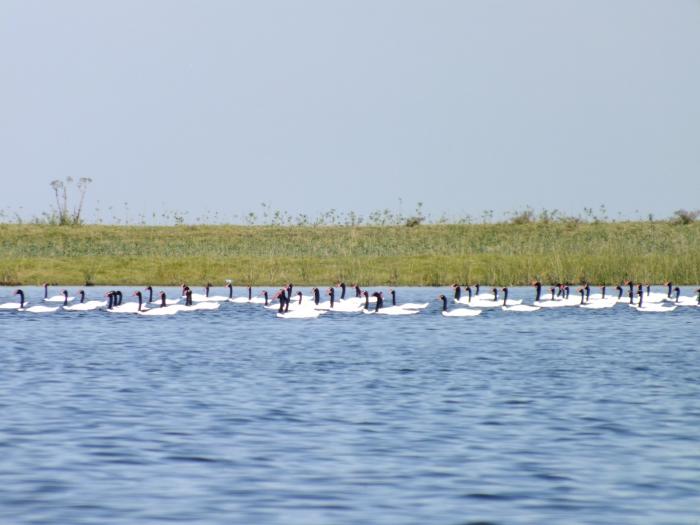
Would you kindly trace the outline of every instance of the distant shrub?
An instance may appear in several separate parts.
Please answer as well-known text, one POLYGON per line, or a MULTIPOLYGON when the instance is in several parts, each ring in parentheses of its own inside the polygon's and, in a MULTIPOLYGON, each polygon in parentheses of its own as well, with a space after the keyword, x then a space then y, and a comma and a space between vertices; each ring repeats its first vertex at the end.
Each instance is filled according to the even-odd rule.
POLYGON ((700 215, 700 210, 688 211, 683 209, 675 210, 673 217, 671 219, 671 223, 679 225, 687 225, 693 223, 700 215))
POLYGON ((520 225, 525 224, 529 224, 535 221, 535 215, 533 209, 528 208, 520 212, 517 212, 511 217, 510 222, 513 224, 520 225))

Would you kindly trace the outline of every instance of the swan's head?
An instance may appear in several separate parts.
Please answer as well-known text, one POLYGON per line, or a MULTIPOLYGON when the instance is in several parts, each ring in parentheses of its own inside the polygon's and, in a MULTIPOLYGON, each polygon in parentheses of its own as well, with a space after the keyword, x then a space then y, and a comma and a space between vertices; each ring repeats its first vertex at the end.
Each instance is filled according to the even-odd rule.
POLYGON ((453 283, 452 286, 452 288, 456 288, 460 285, 457 283, 453 283))
POLYGON ((62 290, 61 294, 65 296, 68 296, 68 292, 65 288, 64 290, 62 290))
POLYGON ((508 291, 508 288, 507 287, 503 287, 502 289, 501 287, 501 291, 506 292, 508 291))
POLYGON ((13 293, 13 295, 19 295, 23 294, 23 291, 20 289, 16 289, 13 293))
POLYGON ((442 294, 437 297, 438 300, 445 300, 446 298, 444 294, 442 294))
POLYGON ((141 291, 135 291, 132 295, 132 296, 141 297, 142 295, 141 291))
POLYGON ((537 286, 541 286, 541 283, 538 281, 533 281, 532 280, 531 285, 536 287, 537 286))
POLYGON ((301 291, 299 291, 295 294, 300 297, 303 295, 301 291))
POLYGON ((232 284, 231 282, 227 282, 226 285, 227 288, 232 288, 232 284))
POLYGON ((369 297, 369 293, 367 291, 363 291, 362 294, 365 297, 369 297))
POLYGON ((147 286, 144 290, 148 291, 152 291, 152 286, 148 285, 150 286, 147 286))

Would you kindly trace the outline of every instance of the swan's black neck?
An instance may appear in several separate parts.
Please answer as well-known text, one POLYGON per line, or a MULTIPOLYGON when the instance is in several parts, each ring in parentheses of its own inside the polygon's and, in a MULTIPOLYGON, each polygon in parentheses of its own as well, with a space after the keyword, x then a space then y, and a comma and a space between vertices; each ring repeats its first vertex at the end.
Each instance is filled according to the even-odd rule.
POLYGON ((634 295, 632 291, 631 290, 628 292, 629 302, 630 304, 634 304, 633 301, 633 297, 634 295))
POLYGON ((475 283, 475 292, 478 297, 479 294, 480 286, 481 285, 477 283, 476 285, 475 283))
POLYGON ((396 294, 395 290, 391 290, 392 302, 392 306, 396 306, 396 294))
POLYGON ((315 305, 318 305, 320 301, 320 292, 318 288, 314 288, 313 291, 313 300, 315 305))
POLYGON ((379 311, 379 310, 382 306, 383 300, 380 294, 376 293, 374 294, 373 294, 376 298, 375 309, 375 313, 379 311))
POLYGON ((138 299, 138 311, 141 311, 142 307, 142 295, 140 291, 138 291, 137 290, 136 295, 138 299))
POLYGON ((675 296, 675 302, 679 302, 680 293, 680 289, 681 288, 678 287, 674 288, 675 296))
POLYGON ((362 293, 360 287, 357 285, 355 285, 355 289, 356 297, 358 297, 358 298, 362 296, 362 293))
MULTIPOLYGON (((160 306, 161 308, 166 307, 167 303, 166 300, 166 296, 165 292, 160 294, 161 302, 160 306)), ((186 304, 187 306, 188 298, 187 299, 188 292, 185 292, 186 296, 186 304)))
POLYGON ((252 299, 252 287, 250 286, 248 286, 248 300, 251 301, 252 299))
POLYGON ((15 294, 20 296, 20 309, 23 309, 24 307, 24 294, 23 290, 20 289, 16 291, 15 294))
POLYGON ((442 303, 442 309, 443 311, 447 311, 447 299, 444 295, 441 297, 442 303))
POLYGON ((641 290, 638 292, 639 298, 639 303, 638 305, 641 309, 643 302, 643 292, 641 290))
POLYGON ((152 286, 148 286, 146 289, 149 293, 149 297, 148 301, 149 303, 153 302, 153 290, 152 286))
POLYGON ((229 299, 232 299, 233 297, 233 288, 231 283, 227 283, 227 287, 229 288, 229 299))
POLYGON ((264 305, 267 306, 268 306, 268 295, 267 291, 263 291, 264 301, 264 305))
POLYGON ((495 288, 494 287, 492 291, 494 295, 494 302, 498 300, 498 290, 495 288))
POLYGON ((536 294, 535 301, 540 301, 541 295, 542 286, 541 283, 537 282, 538 283, 535 283, 536 290, 536 294))
POLYGON ((667 283, 668 291, 667 297, 670 299, 672 294, 672 283, 670 282, 667 283))
POLYGON ((193 305, 192 296, 192 292, 189 288, 186 293, 186 306, 191 306, 193 305))
POLYGON ((646 288, 646 292, 648 296, 650 293, 650 285, 647 285, 646 288))
POLYGON ((579 291, 581 296, 581 300, 580 304, 584 304, 585 291, 584 289, 580 289, 579 291))
POLYGON ((470 304, 472 297, 472 290, 470 286, 466 286, 465 289, 467 291, 468 295, 468 301, 470 304))
POLYGON ((63 306, 67 306, 68 304, 68 292, 64 290, 63 293, 64 298, 63 305, 63 306))
POLYGON ((508 288, 504 288, 503 291, 504 295, 503 300, 503 306, 506 306, 507 302, 508 294, 508 288))
POLYGON ((122 304, 122 301, 123 297, 121 291, 117 290, 115 293, 117 302, 116 304, 117 306, 122 304))
POLYGON ((602 299, 605 299, 606 297, 606 287, 604 284, 601 288, 602 292, 602 299))
MULTIPOLYGON (((365 295, 365 310, 369 310, 369 296, 365 291, 364 297, 365 295)), ((699 292, 699 296, 700 298, 700 294, 699 292)))
POLYGON ((108 303, 107 308, 108 310, 112 309, 113 305, 113 293, 111 292, 110 291, 107 295, 108 299, 108 303))
POLYGON ((617 286, 616 289, 618 291, 618 295, 617 299, 619 300, 621 298, 623 291, 622 287, 621 286, 617 286))
POLYGON ((330 308, 332 309, 334 305, 334 301, 335 297, 334 292, 334 288, 330 288, 328 294, 329 292, 330 300, 330 308))
POLYGON ((286 300, 286 294, 284 290, 284 289, 279 292, 279 306, 278 313, 282 314, 283 313, 285 312, 286 300))
POLYGON ((205 287, 205 297, 209 298, 210 285, 211 287, 210 283, 206 283, 208 284, 205 287))
POLYGON ((85 296, 85 292, 82 290, 81 289, 79 293, 80 295, 80 303, 82 304, 84 302, 85 296))
POLYGON ((291 298, 292 295, 293 285, 292 283, 289 283, 287 287, 287 299, 291 298))
POLYGON ((461 287, 458 285, 454 285, 454 298, 457 302, 461 297, 461 287))
POLYGON ((343 300, 345 299, 346 290, 346 286, 345 283, 340 282, 339 286, 341 289, 341 294, 340 299, 343 300))
POLYGON ((48 283, 45 283, 44 286, 44 299, 47 299, 48 297, 48 283))
POLYGON ((587 303, 589 301, 590 293, 590 287, 587 283, 585 287, 585 299, 587 303))
POLYGON ((301 305, 302 303, 302 293, 300 292, 297 293, 298 297, 298 304, 301 305))
POLYGON ((550 287, 551 296, 551 300, 554 300, 555 298, 555 289, 553 286, 551 289, 550 287))

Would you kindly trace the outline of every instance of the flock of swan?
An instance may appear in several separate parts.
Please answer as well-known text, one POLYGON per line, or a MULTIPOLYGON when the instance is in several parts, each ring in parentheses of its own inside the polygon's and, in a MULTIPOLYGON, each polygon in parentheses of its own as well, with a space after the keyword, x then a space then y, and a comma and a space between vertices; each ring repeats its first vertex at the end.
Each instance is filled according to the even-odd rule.
MULTIPOLYGON (((182 284, 180 297, 168 299, 162 290, 155 297, 152 286, 133 292, 134 300, 123 302, 123 293, 118 290, 108 291, 101 300, 86 300, 86 293, 81 289, 75 297, 65 289, 58 295, 49 296, 49 285, 44 283, 44 297, 40 304, 30 305, 22 289, 14 291, 20 302, 0 303, 0 310, 12 310, 33 313, 52 313, 62 309, 66 311, 81 311, 102 310, 112 313, 125 313, 149 316, 164 316, 193 311, 217 310, 223 302, 254 305, 276 312, 277 317, 289 319, 305 319, 316 318, 329 312, 387 315, 415 315, 428 307, 430 303, 397 303, 396 291, 390 289, 391 305, 385 305, 383 292, 369 292, 354 284, 349 295, 346 283, 337 283, 341 295, 336 296, 335 286, 326 290, 327 300, 322 301, 320 288, 312 288, 308 298, 300 291, 294 292, 294 284, 288 284, 271 296, 265 291, 254 297, 251 287, 247 287, 247 296, 234 297, 232 283, 227 280, 228 295, 210 295, 211 283, 204 286, 204 294, 194 293, 188 285, 182 284)), ((492 288, 483 293, 479 284, 473 286, 456 284, 452 285, 451 302, 444 293, 437 297, 442 306, 442 315, 448 317, 472 317, 480 315, 485 309, 498 308, 507 312, 529 313, 549 308, 576 307, 587 309, 602 309, 611 308, 618 304, 626 304, 640 312, 668 313, 679 307, 700 307, 700 289, 696 290, 697 297, 681 296, 680 289, 668 281, 666 293, 651 292, 651 286, 626 282, 615 287, 615 293, 608 295, 606 285, 600 286, 600 293, 591 293, 590 284, 584 284, 572 294, 569 285, 560 284, 550 287, 544 294, 541 282, 534 282, 534 299, 532 304, 524 304, 522 299, 508 298, 508 287, 492 288)))

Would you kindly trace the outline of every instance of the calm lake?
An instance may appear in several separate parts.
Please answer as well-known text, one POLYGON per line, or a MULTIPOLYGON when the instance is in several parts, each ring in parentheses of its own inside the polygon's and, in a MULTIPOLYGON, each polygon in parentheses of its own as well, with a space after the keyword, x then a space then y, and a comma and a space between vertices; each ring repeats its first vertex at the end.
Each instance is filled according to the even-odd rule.
MULTIPOLYGON (((285 320, 258 305, 224 303, 219 310, 151 317, 95 311, 42 314, 0 310, 0 523, 16 524, 253 523, 276 524, 661 523, 700 524, 700 307, 684 307, 668 314, 640 313, 622 304, 606 310, 561 308, 522 313, 489 310, 474 318, 443 318, 436 296, 449 288, 398 288, 399 302, 432 301, 419 315, 397 317, 331 313, 314 320, 285 320)), ((514 288, 509 296, 532 302, 532 288, 514 288)), ((24 288, 33 304, 39 304, 43 289, 24 288)), ((12 301, 12 288, 0 288, 0 303, 12 301)), ((100 299, 107 288, 87 288, 89 298, 100 299)), ((696 287, 684 287, 682 293, 689 296, 696 287)), ((128 300, 134 288, 122 287, 128 300)), ((171 287, 168 297, 180 295, 171 287)))

